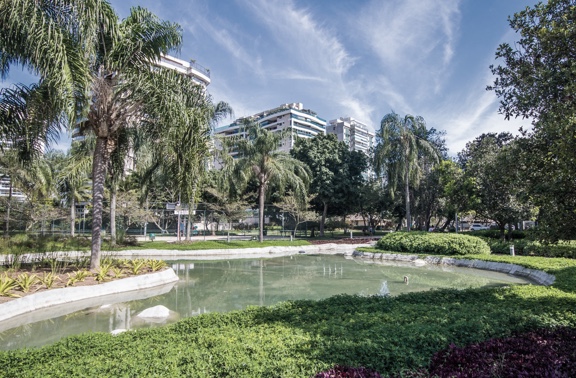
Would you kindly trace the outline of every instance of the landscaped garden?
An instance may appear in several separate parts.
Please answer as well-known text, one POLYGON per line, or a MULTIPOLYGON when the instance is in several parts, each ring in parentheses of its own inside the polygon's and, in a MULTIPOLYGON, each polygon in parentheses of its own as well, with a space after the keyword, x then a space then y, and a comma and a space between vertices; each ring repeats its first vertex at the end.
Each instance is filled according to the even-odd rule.
POLYGON ((340 366, 352 368, 335 368, 343 371, 361 367, 383 375, 422 377, 434 375, 449 376, 461 370, 463 376, 476 377, 481 368, 487 371, 486 376, 502 376, 506 372, 524 372, 530 376, 542 376, 553 371, 555 376, 567 376, 575 360, 573 327, 576 327, 576 263, 573 259, 476 254, 458 256, 464 258, 508 262, 545 271, 556 276, 556 282, 550 287, 530 285, 462 290, 439 290, 401 295, 397 297, 367 297, 343 295, 319 301, 292 301, 269 307, 255 307, 223 314, 209 314, 185 319, 173 325, 155 329, 132 331, 115 336, 103 333, 74 336, 39 349, 0 352, 0 369, 6 376, 33 377, 40 371, 46 376, 190 376, 205 377, 222 376, 251 377, 260 376, 307 377, 340 366))

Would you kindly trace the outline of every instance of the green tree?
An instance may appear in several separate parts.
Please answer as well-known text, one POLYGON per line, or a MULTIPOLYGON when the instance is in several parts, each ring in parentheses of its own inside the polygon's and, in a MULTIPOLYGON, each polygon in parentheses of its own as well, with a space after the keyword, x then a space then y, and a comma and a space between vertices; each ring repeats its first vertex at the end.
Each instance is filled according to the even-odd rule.
POLYGON ((519 177, 517 147, 511 134, 507 133, 494 134, 490 133, 481 135, 472 142, 468 143, 465 149, 460 155, 462 164, 464 168, 466 177, 474 181, 474 195, 477 200, 473 203, 472 208, 481 218, 493 220, 499 227, 503 239, 506 225, 511 225, 528 217, 530 213, 530 205, 521 195, 522 183, 519 177))
POLYGON ((393 112, 384 116, 379 129, 376 134, 377 143, 374 153, 374 167, 376 174, 384 176, 392 197, 399 182, 403 183, 407 228, 410 232, 412 223, 410 199, 410 185, 418 186, 423 170, 425 161, 436 163, 439 157, 439 152, 437 146, 427 139, 429 134, 424 119, 418 116, 407 115, 403 118, 393 112))
POLYGON ((441 188, 440 199, 441 197, 441 204, 438 215, 444 218, 444 224, 440 226, 440 230, 444 231, 459 214, 466 213, 472 208, 476 198, 474 189, 475 182, 473 178, 469 176, 465 176, 462 168, 455 162, 451 160, 443 160, 440 164, 436 166, 434 170, 441 188))
POLYGON ((79 125, 85 134, 89 130, 95 135, 96 141, 93 158, 92 178, 93 182, 92 249, 90 266, 93 270, 99 266, 100 257, 104 191, 104 185, 111 157, 117 148, 122 129, 147 121, 149 125, 160 127, 169 124, 170 118, 177 122, 185 111, 172 84, 178 73, 162 70, 152 70, 152 63, 160 58, 161 54, 179 46, 181 39, 180 29, 178 25, 160 20, 150 12, 142 8, 133 8, 130 15, 118 25, 118 36, 103 33, 91 67, 92 77, 91 89, 92 101, 86 119, 79 125))
POLYGON ((293 194, 303 203, 306 198, 310 174, 307 166, 286 152, 278 150, 282 142, 289 134, 290 130, 279 132, 271 132, 247 120, 246 128, 247 138, 237 140, 236 145, 238 156, 235 166, 235 175, 238 179, 241 186, 246 187, 251 179, 255 179, 257 184, 259 215, 259 240, 263 242, 264 216, 264 208, 267 191, 270 185, 275 185, 281 193, 287 188, 291 189, 293 194))
POLYGON ((495 57, 504 63, 490 68, 496 77, 495 82, 487 88, 494 91, 501 101, 500 110, 506 117, 529 117, 533 123, 533 131, 525 133, 525 137, 521 143, 524 148, 523 158, 523 178, 533 202, 539 209, 538 221, 542 237, 548 240, 571 239, 576 235, 576 188, 574 184, 576 168, 576 73, 574 58, 576 50, 576 5, 573 0, 551 0, 525 9, 509 19, 511 28, 520 36, 513 44, 500 44, 495 57))
POLYGON ((344 215, 353 208, 356 203, 353 199, 358 197, 358 192, 363 182, 362 174, 367 168, 367 160, 364 154, 360 152, 350 152, 348 146, 343 142, 339 142, 334 134, 318 135, 313 138, 302 138, 297 140, 291 154, 297 159, 303 162, 310 168, 312 176, 310 191, 314 196, 315 209, 322 214, 320 224, 320 236, 324 236, 326 218, 330 213, 344 215))

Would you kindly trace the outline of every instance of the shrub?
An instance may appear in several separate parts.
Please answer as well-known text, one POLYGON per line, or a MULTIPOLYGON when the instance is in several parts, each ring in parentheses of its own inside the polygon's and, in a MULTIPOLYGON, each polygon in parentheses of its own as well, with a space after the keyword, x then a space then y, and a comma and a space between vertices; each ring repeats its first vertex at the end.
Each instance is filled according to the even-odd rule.
POLYGON ((313 378, 381 378, 381 376, 378 372, 362 367, 355 368, 355 367, 342 366, 336 365, 335 367, 327 371, 324 371, 316 374, 313 378))
POLYGON ((563 258, 576 258, 576 244, 569 242, 560 242, 556 244, 546 244, 535 241, 530 241, 525 239, 515 240, 513 242, 509 242, 493 239, 483 238, 488 244, 493 254, 509 254, 510 245, 514 245, 515 255, 534 256, 563 258))
POLYGON ((376 247, 383 250, 401 252, 409 252, 419 254, 463 255, 472 254, 490 254, 490 248, 485 241, 477 237, 459 234, 431 233, 427 232, 395 232, 385 236, 378 241, 376 247))
POLYGON ((518 336, 501 339, 494 339, 460 348, 452 345, 446 350, 436 353, 432 358, 429 371, 431 376, 446 377, 564 377, 570 377, 576 369, 576 330, 571 328, 560 328, 553 330, 541 329, 518 336))

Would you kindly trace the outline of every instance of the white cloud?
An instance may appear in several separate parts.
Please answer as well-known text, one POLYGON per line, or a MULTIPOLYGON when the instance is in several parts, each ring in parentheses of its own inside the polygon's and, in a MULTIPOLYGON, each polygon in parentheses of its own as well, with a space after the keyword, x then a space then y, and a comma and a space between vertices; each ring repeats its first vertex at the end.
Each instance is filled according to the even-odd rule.
POLYGON ((443 79, 449 72, 449 66, 454 55, 454 46, 457 40, 460 20, 459 0, 430 0, 425 2, 418 0, 398 0, 384 2, 375 0, 361 11, 359 17, 361 21, 356 23, 358 32, 362 37, 362 41, 368 45, 380 61, 382 71, 397 84, 412 92, 412 98, 422 99, 432 97, 443 88, 443 79))

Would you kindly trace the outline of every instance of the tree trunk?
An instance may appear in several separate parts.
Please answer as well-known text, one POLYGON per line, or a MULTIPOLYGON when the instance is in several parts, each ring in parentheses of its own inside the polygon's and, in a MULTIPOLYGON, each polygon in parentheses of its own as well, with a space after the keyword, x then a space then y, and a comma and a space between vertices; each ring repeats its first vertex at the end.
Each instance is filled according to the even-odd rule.
POLYGON ((12 194, 13 190, 12 181, 10 178, 9 191, 9 193, 7 203, 7 207, 5 221, 5 226, 4 235, 7 239, 9 237, 9 233, 10 215, 12 200, 12 194))
POLYGON ((71 226, 70 231, 71 237, 75 237, 75 230, 76 210, 76 205, 75 200, 73 197, 71 201, 70 214, 71 226))
POLYGON ((99 268, 100 262, 101 245, 102 243, 101 236, 103 217, 104 186, 108 160, 109 155, 107 143, 107 138, 103 137, 98 137, 96 141, 96 146, 94 151, 92 175, 93 185, 93 209, 92 232, 91 257, 90 262, 90 269, 94 270, 99 268))
POLYGON ((320 237, 322 237, 324 236, 325 226, 325 221, 326 221, 328 205, 327 202, 323 201, 323 211, 320 225, 319 229, 320 237))
POLYGON ((264 237, 263 233, 264 227, 264 216, 265 194, 265 185, 263 182, 260 186, 259 191, 259 241, 263 243, 264 237))
POLYGON ((113 183, 111 188, 110 209, 110 242, 111 246, 115 246, 117 241, 116 211, 117 201, 117 185, 113 183))
POLYGON ((411 225, 412 219, 411 221, 410 204, 410 200, 409 179, 409 168, 407 165, 406 169, 405 178, 405 192, 406 200, 405 198, 406 209, 407 231, 411 231, 411 225))

